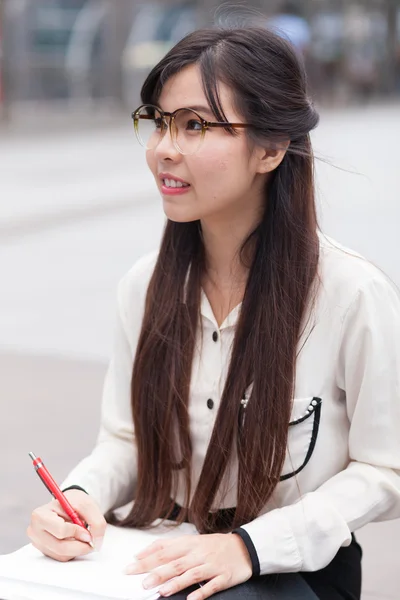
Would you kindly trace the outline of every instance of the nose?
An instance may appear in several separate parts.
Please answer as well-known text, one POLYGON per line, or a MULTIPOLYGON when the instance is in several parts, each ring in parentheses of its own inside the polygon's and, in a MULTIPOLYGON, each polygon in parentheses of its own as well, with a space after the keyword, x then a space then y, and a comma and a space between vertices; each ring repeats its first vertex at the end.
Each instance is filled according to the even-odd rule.
POLYGON ((176 161, 181 155, 174 143, 172 138, 170 125, 166 131, 155 148, 154 152, 158 160, 172 160, 176 161))

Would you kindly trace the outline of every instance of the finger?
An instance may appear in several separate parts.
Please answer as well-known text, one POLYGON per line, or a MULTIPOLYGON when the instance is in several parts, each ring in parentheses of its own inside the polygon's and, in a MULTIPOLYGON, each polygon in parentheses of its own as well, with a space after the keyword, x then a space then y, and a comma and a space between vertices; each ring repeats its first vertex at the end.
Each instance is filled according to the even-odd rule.
POLYGON ((210 565, 206 565, 202 564, 188 570, 180 576, 162 586, 159 590, 159 593, 163 596, 167 596, 178 593, 194 584, 198 584, 207 581, 215 581, 215 579, 221 577, 222 581, 224 581, 224 577, 215 574, 215 569, 210 565))
POLYGON ((214 578, 207 582, 198 589, 187 596, 187 600, 203 600, 210 597, 220 591, 227 589, 226 579, 221 575, 214 578))
POLYGON ((31 522, 33 531, 43 531, 48 533, 58 539, 75 538, 83 542, 89 543, 91 540, 91 534, 80 526, 66 521, 54 511, 46 509, 37 509, 32 513, 31 522))
POLYGON ((57 500, 53 500, 50 504, 50 510, 67 522, 71 522, 71 520, 60 504, 57 500))
POLYGON ((149 554, 147 558, 140 559, 135 562, 128 565, 125 571, 128 574, 140 574, 149 572, 161 566, 186 555, 187 551, 185 547, 180 547, 177 545, 164 544, 164 543, 154 544, 154 548, 153 553, 149 554))
POLYGON ((72 505, 84 522, 85 521, 90 527, 90 531, 93 538, 103 538, 104 536, 107 524, 105 519, 97 503, 88 495, 83 492, 75 490, 65 492, 72 505))
POLYGON ((190 541, 195 537, 197 542, 198 536, 183 536, 168 540, 157 540, 147 547, 138 553, 136 556, 137 559, 142 559, 147 557, 153 554, 158 551, 165 550, 175 545, 181 548, 191 548, 192 546, 190 541))
POLYGON ((32 512, 31 519, 31 525, 34 530, 47 530, 48 528, 56 530, 62 525, 66 523, 63 517, 58 515, 55 511, 53 511, 49 505, 45 505, 47 506, 37 508, 32 512))
POLYGON ((167 549, 171 544, 164 540, 157 540, 151 544, 138 553, 136 554, 136 558, 139 559, 143 559, 157 552, 167 549))
MULTIPOLYGON (((99 507, 93 499, 87 494, 79 490, 66 490, 65 495, 73 507, 75 511, 79 514, 80 518, 90 526, 90 532, 93 538, 100 541, 104 536, 107 523, 99 507)), ((64 517, 65 513, 58 501, 54 501, 54 508, 60 516, 64 517)), ((66 520, 70 521, 67 515, 66 520)))
POLYGON ((44 530, 39 534, 33 531, 30 536, 33 545, 42 551, 45 550, 45 554, 50 555, 50 554, 66 560, 69 560, 76 557, 85 555, 93 551, 88 544, 73 539, 66 539, 60 540, 44 530))
POLYGON ((199 559, 194 555, 187 555, 158 568, 149 574, 150 575, 143 580, 143 587, 146 589, 150 589, 154 587, 157 587, 170 580, 181 575, 190 569, 192 569, 199 565, 199 559))
POLYGON ((79 541, 89 543, 92 541, 92 537, 90 533, 85 529, 79 525, 72 523, 63 522, 53 522, 49 523, 45 530, 46 531, 58 539, 62 540, 70 538, 74 538, 79 541))
POLYGON ((59 517, 58 512, 60 513, 60 517, 64 523, 62 525, 59 520, 53 519, 45 529, 50 533, 59 539, 63 539, 72 537, 76 539, 89 544, 93 549, 100 550, 103 540, 103 536, 93 537, 91 528, 89 525, 84 528, 80 525, 75 524, 71 522, 70 518, 66 515, 66 521, 62 516, 65 511, 57 509, 53 512, 59 517))

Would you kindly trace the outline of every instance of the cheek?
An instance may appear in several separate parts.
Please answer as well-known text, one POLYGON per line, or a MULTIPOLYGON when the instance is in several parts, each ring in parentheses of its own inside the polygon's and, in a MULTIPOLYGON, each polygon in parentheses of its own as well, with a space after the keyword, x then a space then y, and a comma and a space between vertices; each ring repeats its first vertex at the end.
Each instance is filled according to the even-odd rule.
POLYGON ((237 192, 248 185, 248 174, 247 164, 242 155, 235 153, 231 153, 225 152, 222 159, 219 151, 218 153, 208 153, 202 156, 201 167, 198 171, 198 175, 202 174, 198 183, 205 192, 211 192, 213 197, 237 192))
POLYGON ((193 165, 193 172, 196 172, 196 176, 200 176, 206 185, 209 181, 219 181, 223 177, 228 177, 230 170, 234 170, 235 158, 232 154, 216 149, 211 152, 209 148, 200 155, 198 157, 193 165))
POLYGON ((146 154, 146 160, 148 167, 154 176, 156 176, 156 161, 155 156, 153 151, 147 149, 146 154))

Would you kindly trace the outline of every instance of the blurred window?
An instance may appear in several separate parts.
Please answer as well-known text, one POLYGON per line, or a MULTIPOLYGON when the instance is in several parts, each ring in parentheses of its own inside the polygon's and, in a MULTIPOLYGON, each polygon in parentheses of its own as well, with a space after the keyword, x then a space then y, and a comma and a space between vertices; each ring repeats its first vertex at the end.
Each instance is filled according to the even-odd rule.
POLYGON ((32 5, 31 24, 31 30, 32 50, 35 51, 49 53, 64 53, 68 45, 72 29, 79 12, 85 4, 86 0, 57 0, 59 2, 37 1, 32 5))
POLYGON ((338 12, 322 12, 314 16, 312 23, 312 52, 315 58, 321 62, 331 62, 339 59, 342 55, 344 47, 344 19, 342 14, 338 12))
POLYGON ((270 28, 283 37, 287 39, 294 45, 296 49, 302 52, 308 47, 311 38, 309 25, 303 17, 297 15, 285 14, 279 14, 269 19, 268 24, 270 28))
POLYGON ((149 2, 140 8, 134 21, 123 57, 123 64, 125 69, 148 69, 155 65, 170 48, 187 34, 196 29, 197 24, 195 7, 192 2, 175 6, 169 6, 156 2, 149 2))

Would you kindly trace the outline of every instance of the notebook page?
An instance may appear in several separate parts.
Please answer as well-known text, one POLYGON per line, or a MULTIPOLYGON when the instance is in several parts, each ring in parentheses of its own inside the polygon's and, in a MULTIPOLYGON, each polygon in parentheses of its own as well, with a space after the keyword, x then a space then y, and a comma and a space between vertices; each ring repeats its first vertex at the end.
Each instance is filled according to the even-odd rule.
MULTIPOLYGON (((86 593, 75 590, 68 590, 63 588, 50 586, 28 582, 9 580, 0 578, 0 599, 3 600, 107 600, 106 597, 86 593)), ((160 594, 156 593, 153 599, 150 598, 146 600, 158 600, 160 594)))
POLYGON ((77 591, 105 598, 110 598, 118 600, 145 600, 149 598, 154 598, 156 590, 144 590, 142 582, 146 575, 126 575, 122 572, 126 566, 134 560, 134 555, 157 539, 174 537, 196 533, 194 526, 189 524, 183 524, 177 528, 173 528, 163 525, 148 531, 118 528, 111 526, 107 527, 104 543, 100 552, 94 552, 66 563, 61 563, 44 556, 31 545, 26 546, 14 553, 0 557, 0 583, 2 578, 21 582, 28 582, 47 587, 60 588, 77 591))

